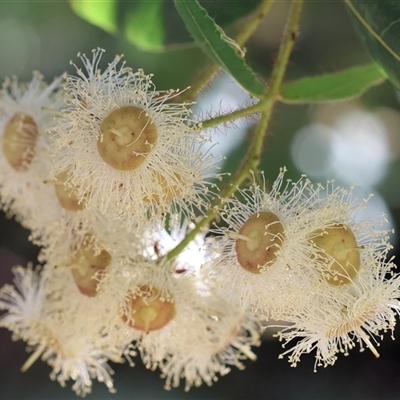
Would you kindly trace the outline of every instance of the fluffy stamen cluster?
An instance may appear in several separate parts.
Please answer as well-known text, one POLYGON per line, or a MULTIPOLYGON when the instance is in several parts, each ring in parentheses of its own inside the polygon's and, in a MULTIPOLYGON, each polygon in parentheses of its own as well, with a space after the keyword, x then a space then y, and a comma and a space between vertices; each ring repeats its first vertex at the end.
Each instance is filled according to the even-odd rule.
POLYGON ((391 246, 388 241, 389 232, 375 229, 375 222, 368 220, 356 221, 355 217, 366 205, 367 199, 359 203, 353 194, 328 182, 327 190, 320 185, 315 188, 305 177, 282 188, 284 169, 268 194, 255 183, 250 189, 238 190, 240 198, 229 199, 219 213, 228 226, 214 230, 219 250, 206 266, 218 282, 223 293, 234 303, 245 310, 248 306, 255 315, 264 315, 265 319, 285 321, 277 336, 287 344, 297 338, 304 338, 286 352, 292 365, 296 365, 302 353, 308 353, 316 349, 317 366, 334 364, 338 352, 347 353, 354 345, 354 338, 363 346, 363 342, 376 356, 378 354, 369 336, 378 337, 380 332, 394 329, 394 322, 399 311, 400 277, 392 273, 394 265, 385 261, 391 246))
POLYGON ((84 55, 80 56, 86 71, 77 68, 77 76, 67 75, 64 87, 67 105, 52 131, 54 143, 52 147, 53 169, 55 176, 68 171, 67 183, 71 186, 79 201, 84 201, 87 206, 98 210, 110 218, 126 218, 126 214, 132 215, 130 220, 137 224, 146 221, 150 215, 158 220, 160 212, 167 213, 179 210, 192 217, 194 210, 204 205, 204 194, 207 190, 207 170, 215 165, 215 159, 202 151, 208 139, 200 133, 200 126, 191 120, 191 110, 185 105, 170 102, 180 91, 156 92, 150 75, 145 75, 143 71, 134 72, 121 63, 121 57, 116 57, 103 73, 98 66, 104 51, 95 50, 91 61, 84 55))
POLYGON ((6 312, 0 318, 0 325, 13 331, 14 338, 25 340, 34 351, 23 367, 24 372, 40 357, 52 367, 51 377, 64 386, 71 378, 75 392, 83 396, 90 393, 93 379, 103 382, 113 392, 112 370, 106 363, 127 361, 133 366, 132 357, 139 354, 146 367, 160 371, 168 390, 184 381, 185 390, 203 383, 210 385, 234 366, 243 370, 246 360, 256 360, 252 347, 260 345, 261 325, 274 319, 284 321, 277 335, 285 344, 300 338, 293 347, 285 351, 292 365, 296 365, 302 354, 316 350, 316 366, 333 364, 339 352, 347 353, 357 342, 377 355, 374 343, 381 331, 393 330, 400 307, 399 298, 400 278, 393 273, 393 263, 386 261, 389 249, 388 232, 376 230, 371 220, 357 221, 356 217, 367 201, 358 202, 352 193, 328 183, 328 188, 314 187, 306 177, 284 184, 284 168, 269 192, 256 184, 244 189, 237 188, 237 197, 226 199, 219 211, 223 226, 203 231, 175 258, 170 251, 182 240, 197 232, 195 224, 211 206, 212 178, 220 177, 213 171, 216 159, 204 150, 208 137, 201 132, 201 124, 192 121, 190 106, 173 102, 179 91, 157 91, 150 76, 141 71, 133 72, 118 56, 101 71, 102 50, 96 49, 91 59, 79 54, 84 69, 74 65, 77 72, 46 85, 37 73, 29 85, 21 85, 15 80, 6 82, 0 94, 0 133, 2 140, 0 155, 0 191, 3 210, 12 212, 31 233, 31 240, 42 247, 39 260, 44 265, 35 271, 31 267, 14 269, 16 288, 8 284, 0 290, 0 308, 6 312))

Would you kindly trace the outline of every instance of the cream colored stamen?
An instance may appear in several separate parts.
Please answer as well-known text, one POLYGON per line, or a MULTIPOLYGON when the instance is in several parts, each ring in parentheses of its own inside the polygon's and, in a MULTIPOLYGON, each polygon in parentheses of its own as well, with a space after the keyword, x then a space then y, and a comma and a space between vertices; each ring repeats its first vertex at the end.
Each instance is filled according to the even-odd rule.
POLYGON ((252 361, 256 361, 257 359, 257 358, 256 354, 251 351, 250 348, 246 347, 241 347, 240 350, 248 359, 252 361))
POLYGON ((82 256, 81 256, 77 262, 70 265, 70 268, 76 270, 79 274, 82 277, 86 276, 90 270, 91 268, 91 264, 89 260, 86 257, 82 256))
POLYGON ((377 358, 381 357, 380 356, 380 355, 376 349, 371 342, 367 334, 363 331, 361 327, 359 327, 356 331, 360 336, 370 350, 375 356, 377 358))
POLYGON ((227 235, 236 239, 238 239, 242 240, 246 242, 246 246, 249 251, 253 251, 257 250, 260 246, 263 239, 263 235, 257 230, 253 230, 246 236, 239 233, 234 232, 230 231, 227 232, 227 235))
POLYGON ((38 346, 34 352, 33 352, 22 366, 20 369, 21 372, 26 372, 42 354, 44 351, 46 347, 43 343, 42 345, 38 346))
POLYGON ((110 133, 111 132, 116 135, 115 142, 120 146, 127 146, 132 143, 134 142, 134 138, 131 133, 131 129, 127 126, 126 125, 119 127, 117 131, 117 129, 110 129, 110 133))

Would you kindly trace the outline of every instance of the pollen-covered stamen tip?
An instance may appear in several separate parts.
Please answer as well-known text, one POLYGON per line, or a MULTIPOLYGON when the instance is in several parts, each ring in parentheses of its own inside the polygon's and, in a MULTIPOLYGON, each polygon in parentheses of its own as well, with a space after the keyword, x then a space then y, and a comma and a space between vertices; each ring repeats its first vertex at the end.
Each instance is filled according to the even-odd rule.
POLYGON ((97 146, 99 153, 103 160, 114 168, 120 170, 133 170, 139 167, 146 159, 151 152, 158 139, 157 128, 149 116, 144 109, 133 106, 125 106, 113 111, 101 122, 100 129, 100 134, 97 142, 97 146))
POLYGON ((23 113, 16 113, 8 122, 5 127, 3 142, 3 152, 10 165, 17 171, 26 171, 33 158, 35 146, 38 134, 38 129, 35 120, 30 116, 23 113))
POLYGON ((334 226, 318 230, 313 233, 314 237, 310 240, 317 248, 317 255, 311 257, 326 265, 326 270, 322 271, 328 283, 334 285, 347 284, 356 276, 360 268, 360 248, 354 235, 350 228, 342 224, 335 224, 334 226))
POLYGON ((175 317, 175 306, 172 300, 167 300, 160 297, 161 293, 157 288, 144 285, 139 288, 142 294, 130 295, 127 299, 126 305, 129 313, 128 317, 124 312, 122 318, 127 324, 136 329, 141 330, 147 333, 151 331, 162 329, 165 326, 175 317))
POLYGON ((270 267, 276 260, 278 256, 278 252, 283 241, 284 235, 284 228, 277 215, 271 212, 266 211, 262 211, 254 214, 245 222, 237 234, 230 232, 229 235, 234 236, 236 240, 235 248, 238 261, 241 267, 252 273, 256 274, 265 271, 266 267, 270 267))

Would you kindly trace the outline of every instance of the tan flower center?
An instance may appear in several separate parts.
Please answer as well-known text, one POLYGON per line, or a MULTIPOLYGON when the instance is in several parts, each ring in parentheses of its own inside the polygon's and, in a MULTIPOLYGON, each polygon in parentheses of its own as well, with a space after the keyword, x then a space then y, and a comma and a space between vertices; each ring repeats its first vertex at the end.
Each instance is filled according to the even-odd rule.
POLYGON ((324 276, 328 283, 335 285, 340 285, 349 283, 357 274, 360 268, 360 251, 355 236, 350 228, 342 224, 337 224, 331 227, 318 230, 313 233, 313 237, 310 241, 317 246, 316 260, 325 264, 327 268, 323 272, 324 276))
POLYGON ((83 245, 75 254, 69 266, 71 270, 74 280, 80 292, 86 296, 93 297, 97 294, 97 288, 99 281, 99 279, 111 262, 111 255, 105 250, 103 250, 99 253, 95 253, 92 247, 88 245, 83 245))
POLYGON ((128 297, 127 301, 127 305, 130 313, 129 317, 124 314, 122 317, 127 324, 136 329, 141 330, 147 333, 151 331, 158 330, 167 325, 175 316, 175 306, 173 301, 160 298, 160 292, 157 288, 144 285, 139 287, 140 294, 128 297))
POLYGON ((100 136, 97 142, 98 151, 104 161, 116 169, 121 170, 133 170, 139 167, 146 159, 152 150, 157 141, 158 135, 156 127, 153 122, 143 109, 133 106, 125 106, 114 111, 103 120, 100 126, 100 136))
POLYGON ((3 142, 3 151, 6 158, 10 165, 17 171, 26 171, 32 160, 34 155, 34 150, 38 134, 37 124, 32 117, 23 113, 16 113, 8 122, 5 127, 3 142))
POLYGON ((55 192, 58 200, 61 206, 65 209, 72 211, 77 211, 81 210, 85 208, 85 202, 83 201, 79 202, 77 197, 72 190, 68 190, 65 186, 64 182, 65 183, 68 177, 68 172, 66 171, 57 176, 57 181, 54 182, 55 192))
POLYGON ((243 225, 238 234, 232 236, 236 236, 236 244, 235 248, 238 261, 241 267, 252 273, 261 273, 275 262, 284 237, 284 228, 278 217, 272 212, 263 211, 253 214, 243 225))

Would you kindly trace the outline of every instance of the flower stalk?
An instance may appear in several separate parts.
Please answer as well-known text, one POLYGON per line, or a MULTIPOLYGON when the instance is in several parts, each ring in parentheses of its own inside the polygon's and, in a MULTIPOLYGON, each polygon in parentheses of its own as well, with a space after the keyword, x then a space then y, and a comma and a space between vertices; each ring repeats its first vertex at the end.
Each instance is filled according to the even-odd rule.
POLYGON ((261 111, 261 117, 248 150, 241 164, 235 174, 232 176, 230 185, 226 186, 215 200, 212 207, 179 244, 165 256, 168 260, 177 256, 215 217, 218 209, 226 198, 230 197, 236 190, 249 176, 250 170, 255 171, 260 163, 263 146, 268 130, 268 126, 274 105, 278 100, 279 92, 293 46, 298 35, 298 30, 301 12, 303 4, 303 0, 294 0, 292 4, 283 36, 282 43, 271 77, 270 84, 262 100, 257 104, 246 109, 238 110, 232 113, 217 117, 203 122, 203 128, 210 127, 221 123, 230 121, 252 113, 257 113, 261 111))

